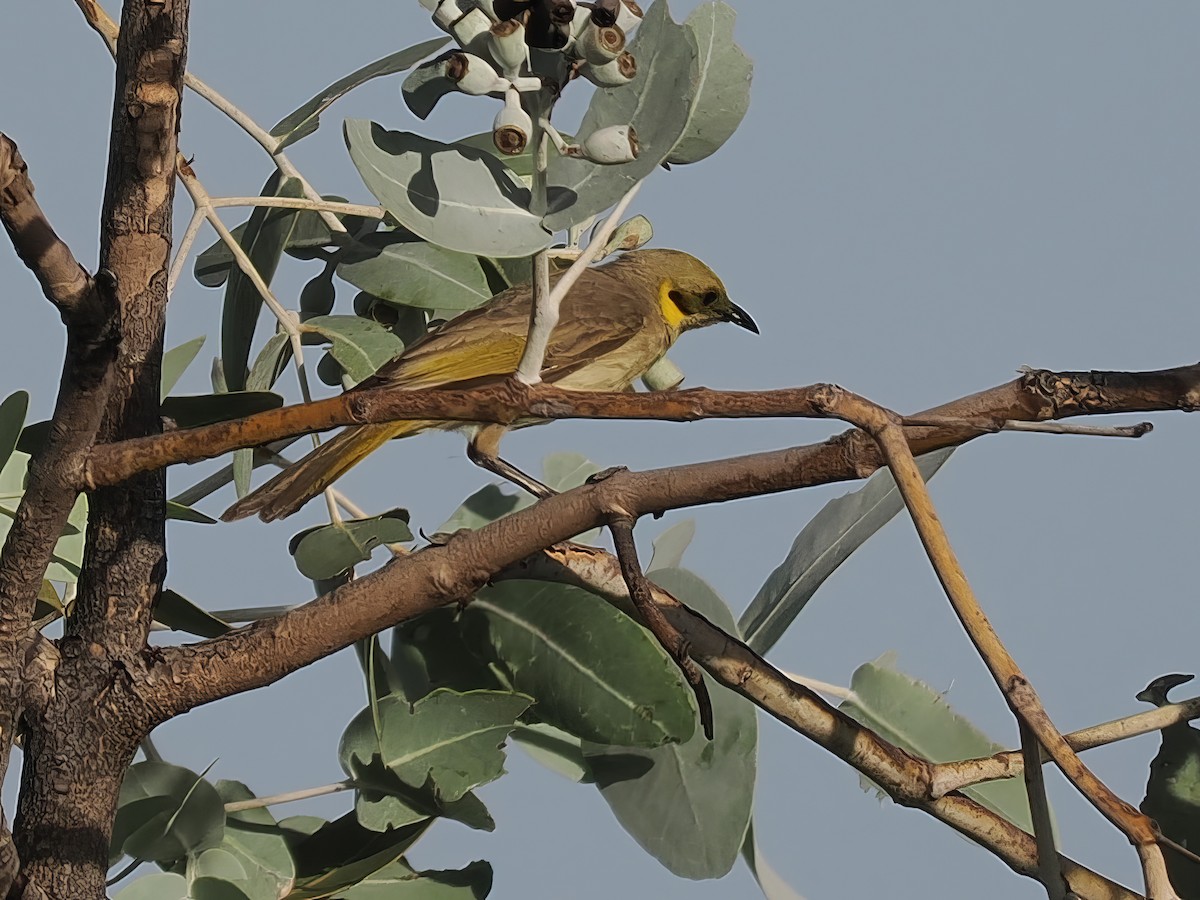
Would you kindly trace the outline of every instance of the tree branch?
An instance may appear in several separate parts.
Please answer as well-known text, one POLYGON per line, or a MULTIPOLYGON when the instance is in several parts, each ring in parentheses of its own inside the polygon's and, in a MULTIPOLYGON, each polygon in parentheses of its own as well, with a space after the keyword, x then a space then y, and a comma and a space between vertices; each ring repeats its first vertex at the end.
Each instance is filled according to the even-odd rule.
POLYGON ((835 397, 833 408, 868 432, 878 441, 933 567, 956 614, 1014 714, 1044 748, 1070 782, 1138 848, 1150 900, 1179 900, 1166 878, 1165 862, 1157 843, 1157 829, 1151 819, 1120 798, 1083 763, 1052 722, 1034 688, 1001 641, 980 606, 946 536, 897 417, 872 404, 848 394, 835 397))
MULTIPOLYGON (((1010 822, 958 793, 935 797, 929 792, 939 766, 913 757, 821 699, 819 695, 788 677, 742 643, 695 613, 664 590, 652 585, 653 600, 667 620, 688 640, 691 657, 721 684, 745 697, 784 724, 807 737, 881 786, 897 803, 926 812, 992 852, 1016 872, 1035 879, 1039 877, 1038 851, 1034 838, 1010 822)), ((619 562, 609 552, 566 542, 550 548, 501 573, 502 578, 547 580, 581 587, 604 598, 632 615, 633 608, 619 562)), ((1138 895, 1059 854, 1059 865, 1069 886, 1079 897, 1131 900, 1138 895)))
MULTIPOLYGON (((30 661, 39 669, 46 658, 39 653, 27 661, 33 613, 44 573, 78 494, 77 480, 64 475, 74 454, 91 445, 100 426, 103 409, 111 391, 119 332, 114 280, 109 273, 92 280, 59 239, 34 198, 32 183, 14 142, 0 134, 0 217, 20 257, 32 270, 48 299, 57 307, 67 327, 67 352, 47 447, 29 465, 27 484, 0 556, 0 781, 7 771, 18 721, 40 677, 30 678, 30 661)), ((6 827, 0 835, 0 855, 4 856, 3 878, 10 883, 16 872, 16 849, 5 845, 13 838, 6 827)))
MULTIPOLYGON (((77 478, 86 487, 118 483, 136 473, 180 463, 212 458, 237 449, 340 426, 410 419, 431 419, 509 423, 525 417, 546 418, 641 419, 688 421, 710 418, 825 417, 819 399, 835 388, 825 385, 761 392, 716 391, 702 388, 666 392, 628 393, 569 391, 546 385, 526 385, 512 381, 469 390, 358 390, 306 404, 271 410, 235 420, 97 447, 78 457, 77 478)), ((1200 366, 1145 372, 1061 372, 1030 370, 1015 380, 912 416, 905 432, 914 454, 962 444, 999 428, 1007 420, 1039 421, 1085 415, 1176 410, 1191 411, 1200 406, 1200 366)), ((805 467, 814 477, 794 487, 865 477, 882 465, 882 458, 868 435, 850 431, 825 442, 785 451, 805 454, 805 467)))
MULTIPOLYGON (((1182 701, 1083 729, 1063 736, 1074 751, 1079 752, 1159 730, 1200 717, 1200 697, 1182 701)), ((940 764, 934 780, 933 790, 936 797, 977 783, 1020 776, 1025 768, 1021 750, 1009 750, 987 757, 940 764)), ((1043 751, 1040 755, 1040 764, 1050 762, 1043 751)))

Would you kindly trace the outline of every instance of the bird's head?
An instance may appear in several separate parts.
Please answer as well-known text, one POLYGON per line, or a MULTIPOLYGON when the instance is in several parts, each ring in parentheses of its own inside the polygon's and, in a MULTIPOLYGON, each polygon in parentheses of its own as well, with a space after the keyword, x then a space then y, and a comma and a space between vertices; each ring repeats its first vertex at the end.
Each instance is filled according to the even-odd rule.
POLYGON ((683 251, 664 249, 632 251, 621 258, 633 262, 653 277, 657 286, 659 302, 668 324, 676 333, 721 322, 731 322, 757 334, 760 330, 747 312, 731 300, 722 281, 705 263, 683 251))

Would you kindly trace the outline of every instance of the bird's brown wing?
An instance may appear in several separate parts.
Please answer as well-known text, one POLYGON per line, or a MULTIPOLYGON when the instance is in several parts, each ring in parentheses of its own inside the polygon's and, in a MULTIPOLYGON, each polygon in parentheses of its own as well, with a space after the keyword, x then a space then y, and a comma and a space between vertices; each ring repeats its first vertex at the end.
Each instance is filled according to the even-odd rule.
MULTIPOLYGON (((517 367, 526 342, 531 302, 527 287, 522 286, 502 293, 478 309, 467 312, 409 346, 401 356, 383 366, 374 377, 360 387, 399 386, 413 389, 454 385, 465 387, 509 376, 517 367)), ((648 327, 662 327, 654 318, 656 307, 601 268, 587 271, 565 299, 558 324, 551 337, 543 369, 543 378, 551 383, 622 347, 648 327)))

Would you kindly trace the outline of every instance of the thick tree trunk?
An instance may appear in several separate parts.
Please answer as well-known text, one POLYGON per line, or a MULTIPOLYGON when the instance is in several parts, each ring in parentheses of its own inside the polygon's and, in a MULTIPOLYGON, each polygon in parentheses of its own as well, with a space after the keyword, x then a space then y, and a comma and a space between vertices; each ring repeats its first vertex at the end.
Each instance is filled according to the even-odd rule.
MULTIPOLYGON (((103 898, 111 829, 121 782, 138 744, 154 723, 135 690, 145 679, 145 650, 153 609, 165 577, 165 471, 159 470, 92 493, 83 567, 73 613, 66 621, 52 693, 37 719, 27 721, 21 789, 14 835, 21 866, 16 886, 57 898, 103 898)), ((181 93, 186 53, 188 0, 125 0, 116 55, 116 84, 101 237, 100 265, 115 277, 121 336, 114 383, 96 441, 105 442, 160 432, 159 390, 181 93)))

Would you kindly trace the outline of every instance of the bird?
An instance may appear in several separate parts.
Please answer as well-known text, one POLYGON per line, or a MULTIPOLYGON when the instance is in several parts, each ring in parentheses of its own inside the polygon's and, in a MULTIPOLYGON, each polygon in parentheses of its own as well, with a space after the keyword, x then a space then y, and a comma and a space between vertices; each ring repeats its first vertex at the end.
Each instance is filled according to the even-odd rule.
MULTIPOLYGON (((756 334, 760 331, 748 313, 731 300, 722 280, 704 262, 681 250, 644 249, 625 252, 607 263, 586 269, 565 297, 546 352, 541 379, 559 388, 586 391, 631 391, 634 382, 662 358, 683 332, 722 322, 735 324, 756 334)), ((468 388, 501 382, 512 376, 525 349, 532 305, 532 288, 526 284, 511 287, 417 339, 354 390, 380 389, 468 388)), ((288 517, 373 451, 391 439, 433 429, 464 429, 462 422, 403 420, 349 427, 229 507, 221 517, 228 522, 256 514, 267 522, 288 517)), ((499 457, 499 441, 509 428, 502 424, 467 423, 470 460, 542 497, 553 492, 499 457)), ((516 426, 541 422, 533 418, 516 426)))

